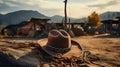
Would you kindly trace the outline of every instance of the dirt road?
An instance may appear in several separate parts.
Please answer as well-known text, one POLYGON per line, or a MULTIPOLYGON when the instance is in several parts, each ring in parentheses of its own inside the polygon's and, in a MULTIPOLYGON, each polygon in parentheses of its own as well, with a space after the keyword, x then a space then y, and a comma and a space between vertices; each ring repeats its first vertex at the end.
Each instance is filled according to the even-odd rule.
MULTIPOLYGON (((105 35, 86 36, 77 37, 71 38, 74 40, 78 42, 83 46, 84 50, 88 50, 89 51, 93 54, 97 55, 100 59, 101 60, 94 63, 100 64, 106 67, 119 67, 120 65, 120 38, 118 37, 111 37, 107 35, 103 34, 105 35)), ((0 49, 1 51, 5 51, 10 53, 17 59, 19 60, 17 61, 24 62, 31 64, 31 63, 35 65, 38 65, 39 63, 38 59, 34 57, 34 54, 30 51, 32 51, 32 47, 27 46, 23 48, 16 49, 12 49, 14 48, 9 46, 12 45, 16 45, 14 44, 13 44, 14 42, 17 43, 15 42, 20 43, 26 43, 31 42, 38 43, 39 39, 11 39, 13 40, 9 39, 1 39, 0 42, 0 49), (12 44, 9 44, 3 41, 6 41, 13 42, 12 44)), ((42 39, 42 44, 45 44, 47 42, 47 38, 43 40, 42 39)), ((92 65, 89 67, 97 67, 93 65, 92 65)), ((74 53, 74 50, 73 51, 74 53)))

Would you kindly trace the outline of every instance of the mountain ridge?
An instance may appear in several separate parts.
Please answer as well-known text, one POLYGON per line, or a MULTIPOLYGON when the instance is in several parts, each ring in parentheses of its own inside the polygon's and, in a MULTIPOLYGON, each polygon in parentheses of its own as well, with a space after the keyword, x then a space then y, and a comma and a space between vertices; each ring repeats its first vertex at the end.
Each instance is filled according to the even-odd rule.
MULTIPOLYGON (((50 17, 49 16, 45 16, 45 15, 37 11, 31 10, 21 10, 19 11, 12 12, 5 14, 0 14, 0 23, 8 25, 11 24, 17 24, 23 21, 27 21, 31 19, 32 17, 37 18, 47 18, 52 19, 48 22, 62 22, 64 18, 64 17, 59 15, 55 15, 50 17)), ((112 19, 112 18, 120 16, 120 12, 109 12, 111 11, 100 14, 100 17, 103 19, 101 20, 105 20, 112 19)), ((67 17, 70 18, 70 22, 79 22, 77 23, 87 21, 87 17, 79 18, 80 19, 76 18, 75 18, 67 17)))
POLYGON ((105 12, 101 14, 100 15, 101 19, 104 20, 112 19, 116 17, 120 17, 120 12, 113 12, 107 11, 109 12, 105 12))
POLYGON ((20 10, 22 11, 17 11, 9 13, 6 14, 1 17, 1 22, 4 24, 15 24, 19 23, 23 21, 27 21, 31 19, 33 17, 39 18, 37 17, 44 18, 48 18, 48 17, 36 11, 28 10, 20 10))
MULTIPOLYGON (((51 22, 63 22, 64 18, 64 17, 59 15, 55 15, 51 17, 50 16, 51 22)), ((68 17, 67 21, 68 20, 69 23, 69 18, 70 18, 70 22, 73 22, 78 19, 69 17, 68 17)))
MULTIPOLYGON (((120 17, 120 12, 116 12, 109 11, 105 12, 101 14, 98 15, 101 17, 102 21, 105 20, 107 20, 112 19, 116 17, 120 17)), ((83 17, 83 18, 78 19, 74 22, 86 22, 87 21, 87 17, 83 17)))

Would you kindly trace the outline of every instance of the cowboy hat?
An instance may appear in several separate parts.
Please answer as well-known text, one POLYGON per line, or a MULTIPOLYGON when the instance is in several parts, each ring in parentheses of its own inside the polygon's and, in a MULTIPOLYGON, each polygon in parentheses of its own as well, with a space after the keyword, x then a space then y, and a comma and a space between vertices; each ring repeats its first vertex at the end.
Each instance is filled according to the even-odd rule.
POLYGON ((42 39, 38 41, 39 45, 42 46, 43 49, 47 52, 52 55, 61 54, 59 53, 66 55, 80 55, 81 51, 82 51, 82 47, 81 46, 78 42, 71 40, 71 37, 70 36, 66 31, 62 30, 53 30, 49 32, 48 37, 47 39, 42 39), (75 46, 76 44, 77 46, 78 47, 75 46))

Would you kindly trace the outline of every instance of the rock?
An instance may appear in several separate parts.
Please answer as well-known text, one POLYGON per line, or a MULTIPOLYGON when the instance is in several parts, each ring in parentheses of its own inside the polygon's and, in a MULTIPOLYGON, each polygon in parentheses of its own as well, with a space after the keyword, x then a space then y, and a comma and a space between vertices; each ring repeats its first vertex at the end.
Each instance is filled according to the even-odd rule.
POLYGON ((73 31, 75 35, 75 36, 79 36, 84 35, 84 29, 81 27, 77 28, 79 27, 77 27, 73 29, 73 31))

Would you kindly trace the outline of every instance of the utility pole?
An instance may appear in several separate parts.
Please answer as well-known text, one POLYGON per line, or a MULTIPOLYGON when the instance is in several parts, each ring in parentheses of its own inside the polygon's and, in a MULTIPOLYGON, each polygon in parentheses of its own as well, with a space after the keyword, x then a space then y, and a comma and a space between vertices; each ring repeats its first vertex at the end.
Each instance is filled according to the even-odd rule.
POLYGON ((64 10, 65 17, 64 28, 67 32, 67 0, 64 1, 65 5, 64 10))

